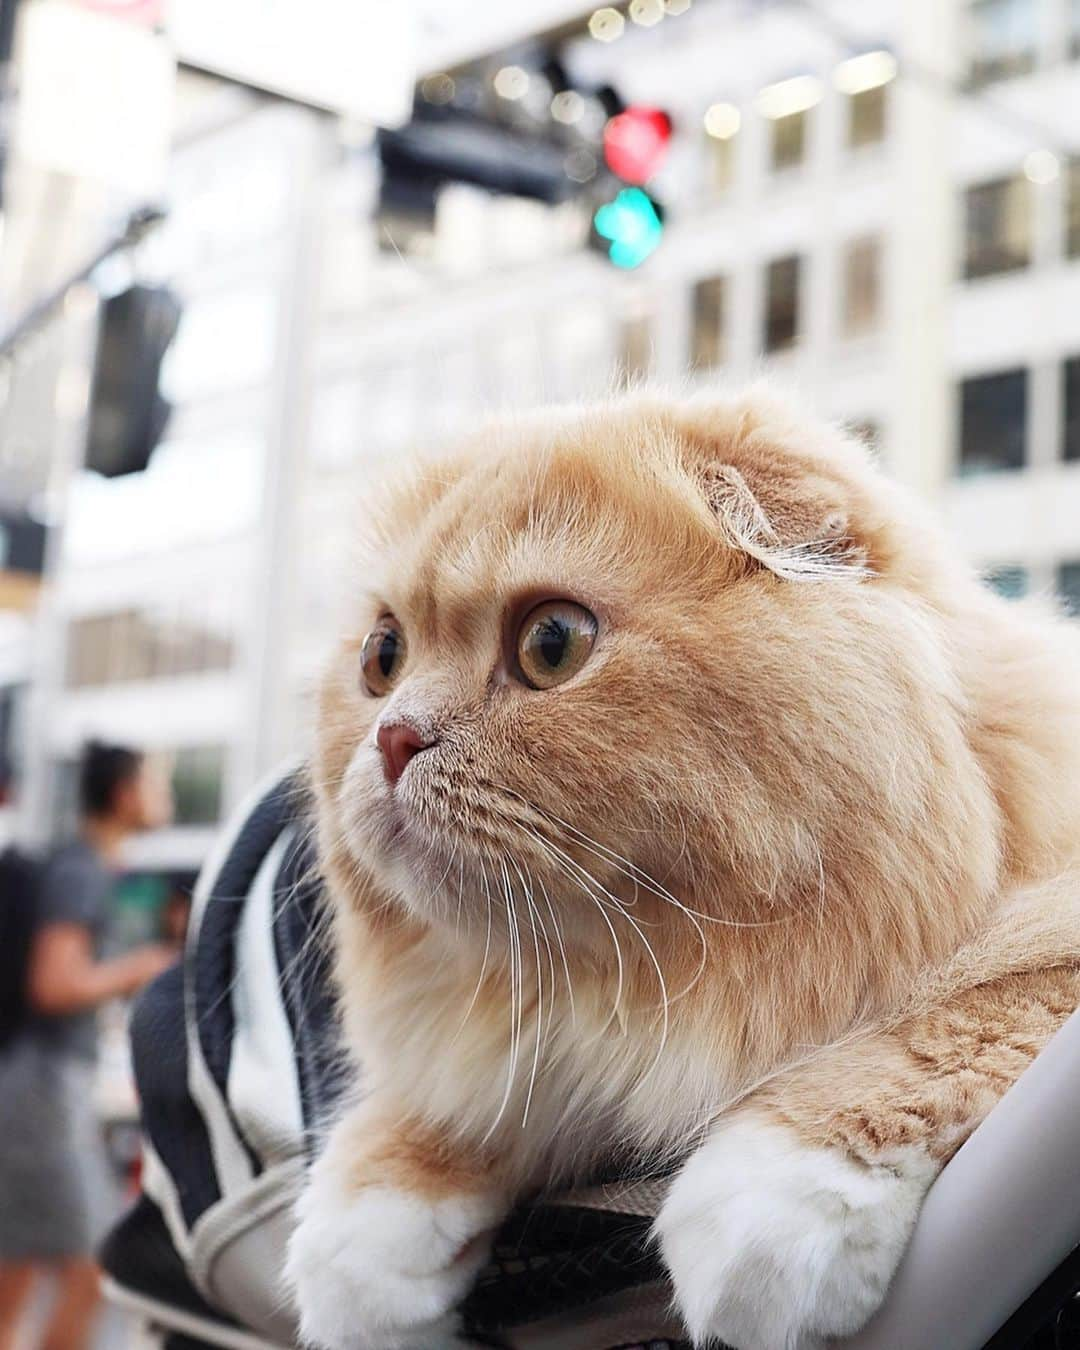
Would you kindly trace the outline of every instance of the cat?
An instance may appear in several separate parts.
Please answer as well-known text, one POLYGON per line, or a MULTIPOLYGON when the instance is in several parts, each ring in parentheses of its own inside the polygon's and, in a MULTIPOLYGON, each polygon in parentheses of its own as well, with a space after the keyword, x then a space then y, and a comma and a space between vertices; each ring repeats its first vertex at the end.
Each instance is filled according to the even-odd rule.
POLYGON ((683 401, 647 394, 510 421, 401 481, 366 521, 373 539, 356 583, 356 619, 322 684, 315 763, 320 855, 333 906, 345 1038, 363 1063, 365 1094, 334 1123, 300 1200, 287 1266, 306 1340, 328 1350, 395 1350, 456 1344, 454 1310, 484 1261, 491 1233, 522 1196, 580 1182, 611 1159, 665 1158, 678 1166, 654 1228, 679 1313, 695 1344, 719 1338, 737 1350, 803 1350, 862 1326, 882 1300, 933 1177, 1080 1000, 1080 632, 1046 608, 1003 600, 981 584, 916 503, 879 471, 862 445, 758 387, 740 395, 683 401))

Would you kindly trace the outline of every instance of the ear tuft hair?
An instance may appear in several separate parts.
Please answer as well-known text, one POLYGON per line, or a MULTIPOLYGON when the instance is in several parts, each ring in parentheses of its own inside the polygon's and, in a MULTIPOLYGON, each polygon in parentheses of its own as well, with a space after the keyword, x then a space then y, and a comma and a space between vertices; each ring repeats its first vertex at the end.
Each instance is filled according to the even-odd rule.
POLYGON ((801 582, 840 579, 862 579, 872 574, 865 550, 848 534, 848 517, 840 508, 822 511, 812 495, 803 497, 796 481, 773 484, 773 494, 755 493, 740 470, 729 464, 709 464, 701 474, 706 499, 728 543, 783 579, 801 582))

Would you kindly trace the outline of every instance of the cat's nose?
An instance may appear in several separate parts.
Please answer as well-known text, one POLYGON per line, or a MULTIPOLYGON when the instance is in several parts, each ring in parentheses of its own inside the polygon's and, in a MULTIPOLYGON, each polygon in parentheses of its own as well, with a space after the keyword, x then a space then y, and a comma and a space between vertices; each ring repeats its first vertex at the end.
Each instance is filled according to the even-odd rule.
POLYGON ((392 787, 397 783, 409 762, 414 756, 434 743, 432 739, 425 739, 413 724, 407 721, 399 721, 380 725, 377 734, 377 743, 382 755, 384 772, 388 782, 392 787))

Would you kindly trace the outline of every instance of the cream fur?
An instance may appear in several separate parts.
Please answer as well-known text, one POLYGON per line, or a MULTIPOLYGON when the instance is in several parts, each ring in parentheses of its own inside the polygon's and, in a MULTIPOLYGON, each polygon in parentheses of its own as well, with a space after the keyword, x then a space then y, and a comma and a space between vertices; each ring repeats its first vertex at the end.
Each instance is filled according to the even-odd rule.
MULTIPOLYGON (((611 1155, 684 1154, 721 1122, 687 1172, 712 1185, 717 1215, 754 1207, 707 1162, 720 1150, 783 1158, 784 1187, 757 1173, 773 1214, 820 1224, 816 1270, 837 1242, 826 1217, 888 1149, 942 1161, 1075 1003, 1071 976, 1080 959, 1080 641, 1074 628, 1037 604, 1010 605, 985 591, 917 506, 876 470, 858 445, 758 391, 732 400, 678 405, 647 397, 505 425, 399 486, 370 523, 375 537, 358 582, 358 617, 324 683, 316 770, 322 861, 335 903, 339 979, 348 1033, 373 1088, 366 1126, 336 1164, 337 1185, 359 1205, 380 1174, 430 1198, 484 1196, 484 1206, 582 1178, 611 1155), (540 694, 513 678, 514 627, 532 602, 562 596, 587 606, 600 622, 592 657, 568 683, 540 694), (958 1017, 977 1058, 986 1048, 981 1006, 1024 1050, 986 1068, 985 1091, 942 1093, 920 1106, 924 1134, 909 1138, 905 1045, 922 1036, 944 1066, 958 1017), (363 633, 392 611, 409 642, 401 677, 385 698, 367 697, 357 670, 363 633), (375 739, 380 723, 407 718, 433 742, 389 790, 375 739), (723 1123, 724 1112, 751 1095, 770 1122, 761 1139, 723 1123), (1049 997, 1025 983, 1068 967, 1049 997), (810 1152, 775 1144, 788 1127, 810 1152)), ((699 1228, 714 1219, 676 1201, 691 1187, 678 1181, 661 1231, 685 1314, 693 1325, 746 1325, 746 1350, 768 1350, 775 1325, 791 1343, 879 1297, 910 1223, 913 1190, 902 1188, 866 1221, 878 1245, 870 1276, 839 1272, 826 1307, 786 1306, 783 1286, 759 1279, 769 1309, 724 1311, 725 1255, 712 1305, 676 1216, 699 1228)))
POLYGON ((486 1249, 479 1245, 464 1258, 461 1251, 500 1218, 498 1207, 471 1196, 449 1196, 432 1203, 406 1190, 375 1184, 356 1196, 342 1185, 330 1142, 297 1206, 298 1225, 290 1245, 285 1275, 301 1309, 301 1334, 306 1344, 339 1346, 343 1350, 440 1350, 457 1345, 458 1321, 449 1310, 464 1296, 481 1266, 486 1249))
POLYGON ((890 1150, 873 1168, 850 1159, 835 1149, 808 1148, 793 1130, 751 1112, 740 1112, 721 1122, 678 1177, 655 1225, 665 1260, 672 1273, 687 1326, 697 1342, 718 1339, 741 1350, 817 1350, 827 1338, 855 1332, 880 1303, 908 1239, 921 1201, 936 1173, 936 1164, 923 1149, 912 1147, 890 1150))

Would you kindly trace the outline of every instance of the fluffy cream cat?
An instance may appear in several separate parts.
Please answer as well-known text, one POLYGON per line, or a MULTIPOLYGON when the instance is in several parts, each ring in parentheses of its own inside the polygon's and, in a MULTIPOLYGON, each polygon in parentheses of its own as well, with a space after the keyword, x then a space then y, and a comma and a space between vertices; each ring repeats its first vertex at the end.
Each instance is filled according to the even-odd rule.
POLYGON ((405 481, 372 516, 381 531, 357 580, 357 620, 324 682, 316 772, 322 862, 335 905, 340 987, 349 1042, 363 1062, 368 1093, 336 1123, 302 1200, 288 1267, 308 1339, 332 1350, 452 1345, 455 1308, 484 1259, 488 1235, 523 1195, 586 1178, 600 1163, 649 1153, 682 1160, 655 1227, 682 1317, 695 1341, 719 1337, 739 1350, 801 1350, 859 1327, 881 1302, 928 1186, 947 1159, 1080 1000, 1080 633, 1043 610, 992 596, 857 444, 757 393, 739 399, 680 405, 647 398, 547 414, 492 430, 451 459, 405 481))

